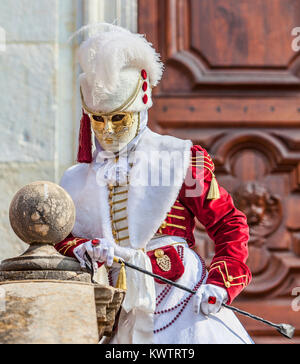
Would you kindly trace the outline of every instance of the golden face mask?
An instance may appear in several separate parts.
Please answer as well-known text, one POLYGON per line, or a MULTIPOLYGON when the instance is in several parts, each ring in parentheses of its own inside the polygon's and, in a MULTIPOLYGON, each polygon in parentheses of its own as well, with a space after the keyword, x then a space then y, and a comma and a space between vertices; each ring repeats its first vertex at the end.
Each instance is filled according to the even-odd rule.
POLYGON ((140 114, 138 113, 118 112, 109 114, 95 113, 89 114, 93 130, 98 141, 102 148, 114 152, 118 152, 126 145, 137 135, 139 130, 140 114))

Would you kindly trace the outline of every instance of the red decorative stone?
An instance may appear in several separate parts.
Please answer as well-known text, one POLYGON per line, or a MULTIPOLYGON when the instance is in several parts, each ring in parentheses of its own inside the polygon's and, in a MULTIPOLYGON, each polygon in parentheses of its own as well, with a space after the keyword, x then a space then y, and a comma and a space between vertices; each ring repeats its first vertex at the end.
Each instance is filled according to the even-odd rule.
POLYGON ((148 83, 146 82, 144 82, 142 88, 144 92, 146 92, 148 88, 148 83))
POLYGON ((96 247, 97 246, 101 243, 100 242, 98 239, 95 239, 91 241, 92 245, 96 247))
POLYGON ((146 95, 144 95, 143 98, 143 103, 146 104, 147 104, 148 100, 148 96, 146 95))
POLYGON ((141 75, 144 80, 148 79, 147 78, 147 74, 146 70, 143 69, 141 72, 141 75))
POLYGON ((215 304, 216 302, 216 297, 212 296, 211 295, 208 299, 208 303, 211 304, 215 304))

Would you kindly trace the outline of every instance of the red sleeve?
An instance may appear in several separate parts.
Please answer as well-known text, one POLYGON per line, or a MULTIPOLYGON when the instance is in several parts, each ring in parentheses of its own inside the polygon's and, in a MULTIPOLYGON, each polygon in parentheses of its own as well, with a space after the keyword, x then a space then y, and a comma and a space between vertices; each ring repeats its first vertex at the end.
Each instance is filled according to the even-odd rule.
POLYGON ((70 234, 67 238, 55 245, 56 250, 60 253, 65 256, 71 257, 76 259, 75 254, 74 256, 73 250, 78 246, 88 241, 89 241, 89 239, 77 238, 70 234))
POLYGON ((229 297, 228 303, 231 303, 234 299, 249 283, 251 279, 251 273, 249 269, 245 264, 248 257, 248 251, 249 229, 247 223, 246 216, 240 211, 235 208, 231 197, 228 192, 217 184, 215 179, 213 162, 207 152, 199 146, 194 146, 192 149, 192 159, 186 180, 180 192, 180 200, 198 219, 205 227, 208 234, 215 243, 215 254, 210 267, 207 283, 216 285, 226 289, 229 297))
MULTIPOLYGON (((63 255, 66 256, 77 259, 73 252, 75 248, 84 243, 90 240, 91 239, 78 238, 74 237, 71 233, 67 238, 60 242, 55 245, 56 250, 63 255)), ((98 262, 98 266, 101 267, 104 263, 98 262)))

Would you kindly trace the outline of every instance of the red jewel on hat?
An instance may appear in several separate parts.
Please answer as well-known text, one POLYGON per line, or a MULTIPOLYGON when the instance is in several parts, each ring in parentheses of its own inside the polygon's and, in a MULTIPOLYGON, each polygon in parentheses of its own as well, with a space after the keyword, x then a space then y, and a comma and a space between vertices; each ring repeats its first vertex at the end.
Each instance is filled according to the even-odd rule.
POLYGON ((212 296, 211 295, 208 299, 208 303, 211 304, 215 304, 216 302, 216 297, 212 296))
POLYGON ((96 247, 97 246, 101 243, 100 242, 98 239, 95 239, 91 241, 92 245, 96 247))
POLYGON ((146 82, 144 82, 142 88, 144 92, 146 92, 148 88, 148 83, 146 82))
POLYGON ((144 80, 148 79, 147 78, 147 74, 146 70, 143 69, 141 72, 141 75, 144 80))
POLYGON ((143 99, 143 103, 146 104, 147 104, 148 100, 148 96, 146 95, 144 95, 143 99))

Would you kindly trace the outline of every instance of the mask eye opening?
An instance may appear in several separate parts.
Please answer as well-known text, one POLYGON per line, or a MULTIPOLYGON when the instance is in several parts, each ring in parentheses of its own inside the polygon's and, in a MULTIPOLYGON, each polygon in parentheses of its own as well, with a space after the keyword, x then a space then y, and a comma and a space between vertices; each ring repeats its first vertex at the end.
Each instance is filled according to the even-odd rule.
POLYGON ((123 114, 117 114, 112 117, 112 121, 115 122, 122 121, 125 117, 125 115, 123 114))
POLYGON ((96 115, 92 115, 92 119, 97 122, 104 122, 104 118, 102 116, 96 115))

